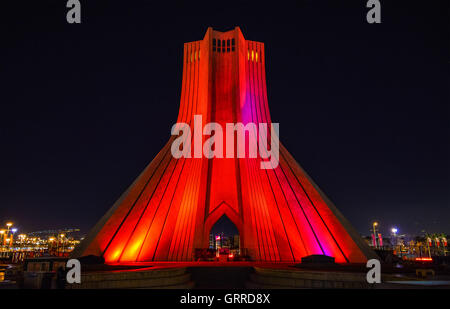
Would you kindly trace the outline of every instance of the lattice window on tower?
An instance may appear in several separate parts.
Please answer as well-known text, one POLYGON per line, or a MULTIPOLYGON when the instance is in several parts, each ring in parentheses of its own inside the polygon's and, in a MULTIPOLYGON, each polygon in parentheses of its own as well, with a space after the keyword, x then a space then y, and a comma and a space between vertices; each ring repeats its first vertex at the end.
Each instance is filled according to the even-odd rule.
POLYGON ((230 39, 228 39, 227 42, 227 52, 230 52, 230 39))
POLYGON ((221 50, 221 40, 217 40, 218 45, 217 46, 217 51, 220 52, 221 50))
POLYGON ((222 40, 222 52, 225 52, 225 40, 222 40))
POLYGON ((235 51, 235 40, 233 37, 232 42, 232 51, 235 51))
POLYGON ((213 52, 216 51, 216 39, 213 39, 213 52))

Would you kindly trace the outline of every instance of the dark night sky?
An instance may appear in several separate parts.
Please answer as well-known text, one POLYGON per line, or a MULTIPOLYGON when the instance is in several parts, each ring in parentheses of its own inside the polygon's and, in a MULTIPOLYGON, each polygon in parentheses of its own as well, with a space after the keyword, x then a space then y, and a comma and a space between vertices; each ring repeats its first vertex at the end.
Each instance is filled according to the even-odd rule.
POLYGON ((382 1, 382 24, 367 24, 365 1, 302 1, 286 3, 240 2, 221 1, 219 5, 189 1, 161 7, 149 1, 82 1, 82 25, 67 25, 65 1, 41 1, 4 1, 1 5, 1 42, 0 221, 12 220, 24 231, 77 226, 86 231, 100 218, 162 147, 170 136, 170 128, 176 120, 180 96, 183 42, 202 39, 208 26, 224 31, 240 25, 246 39, 265 42, 269 104, 273 120, 280 123, 280 138, 290 152, 359 231, 367 235, 373 219, 379 220, 383 232, 395 224, 401 233, 450 232, 450 209, 449 12, 448 1, 382 1))

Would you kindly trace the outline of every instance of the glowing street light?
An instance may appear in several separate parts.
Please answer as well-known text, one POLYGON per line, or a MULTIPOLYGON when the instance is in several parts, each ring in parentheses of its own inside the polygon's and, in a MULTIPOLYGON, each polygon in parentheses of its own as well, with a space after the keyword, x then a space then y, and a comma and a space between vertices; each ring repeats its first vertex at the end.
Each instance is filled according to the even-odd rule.
POLYGON ((5 241, 4 238, 5 230, 0 230, 0 245, 3 247, 5 245, 5 241))
POLYGON ((8 237, 10 229, 13 225, 13 223, 12 222, 8 222, 6 223, 7 229, 6 236, 8 237))
POLYGON ((9 236, 10 229, 13 225, 13 223, 11 222, 7 222, 6 225, 7 227, 6 234, 5 238, 6 237, 5 241, 8 242, 8 249, 12 243, 12 239, 8 238, 9 236))
POLYGON ((12 222, 8 222, 6 223, 7 229, 6 234, 6 238, 8 238, 10 229, 13 225, 13 224, 12 222))
POLYGON ((64 236, 66 236, 66 235, 61 233, 60 235, 59 233, 59 237, 61 237, 62 248, 63 256, 64 254, 64 245, 65 239, 64 241, 64 236))
POLYGON ((11 229, 10 243, 9 243, 12 247, 13 243, 13 239, 14 235, 17 231, 17 228, 15 228, 11 229))
MULTIPOLYGON (((392 227, 394 228, 391 228, 391 230, 393 238, 393 245, 395 248, 398 244, 397 234, 398 230, 396 227, 392 227)), ((399 245, 399 250, 401 253, 401 249, 399 245)))
POLYGON ((378 222, 374 221, 376 222, 373 222, 373 244, 375 248, 378 248, 377 236, 376 231, 376 227, 378 226, 378 222))
MULTIPOLYGON (((53 244, 56 239, 55 237, 49 237, 48 239, 48 243, 49 243, 47 248, 50 250, 51 246, 53 249, 53 244)), ((58 247, 58 242, 57 244, 57 249, 58 247)))

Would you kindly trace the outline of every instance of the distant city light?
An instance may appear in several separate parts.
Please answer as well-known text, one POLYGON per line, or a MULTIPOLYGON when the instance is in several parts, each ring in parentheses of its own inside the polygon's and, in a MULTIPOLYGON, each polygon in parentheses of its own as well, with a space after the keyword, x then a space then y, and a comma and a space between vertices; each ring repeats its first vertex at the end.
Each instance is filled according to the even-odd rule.
POLYGON ((398 229, 397 228, 393 228, 391 229, 392 233, 396 234, 398 231, 398 229))
POLYGON ((32 232, 27 234, 19 232, 22 228, 16 228, 12 222, 9 222, 0 228, 0 254, 2 258, 8 258, 14 263, 22 262, 26 259, 32 257, 52 256, 67 257, 80 242, 80 240, 76 239, 69 234, 80 230, 78 229, 51 230, 32 232))

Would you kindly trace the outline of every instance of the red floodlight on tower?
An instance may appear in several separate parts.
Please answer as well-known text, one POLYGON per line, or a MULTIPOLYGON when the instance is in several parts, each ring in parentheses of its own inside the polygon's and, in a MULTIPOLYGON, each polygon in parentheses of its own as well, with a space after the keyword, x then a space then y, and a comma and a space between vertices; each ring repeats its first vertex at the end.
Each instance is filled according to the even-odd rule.
MULTIPOLYGON (((302 257, 314 254, 333 256, 337 262, 363 263, 375 255, 349 223, 281 144, 279 148, 279 162, 271 169, 260 169, 261 158, 224 158, 186 157, 176 158, 170 153, 174 136, 121 197, 96 225, 75 252, 73 256, 96 255, 103 256, 108 263, 121 263, 159 261, 193 261, 195 249, 208 248, 211 227, 225 214, 236 226, 240 235, 240 247, 245 249, 254 261, 300 261, 302 257)), ((225 127, 226 123, 240 123, 271 124, 266 88, 265 69, 266 58, 263 43, 246 40, 238 27, 231 31, 219 32, 209 27, 203 40, 184 44, 183 75, 180 107, 177 122, 193 125, 194 115, 200 115, 205 123, 213 122, 225 127)), ((199 141, 193 140, 193 144, 205 142, 205 137, 199 141)))

